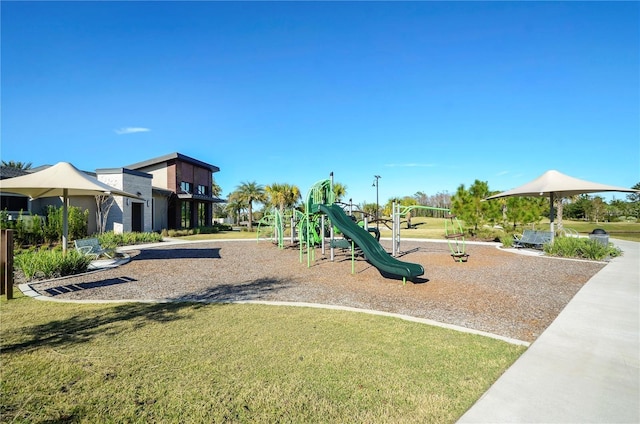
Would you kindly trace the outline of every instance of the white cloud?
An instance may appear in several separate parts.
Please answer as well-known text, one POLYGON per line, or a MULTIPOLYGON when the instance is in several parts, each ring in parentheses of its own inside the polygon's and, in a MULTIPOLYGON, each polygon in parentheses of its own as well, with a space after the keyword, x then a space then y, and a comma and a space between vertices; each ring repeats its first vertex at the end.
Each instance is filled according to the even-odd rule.
POLYGON ((502 171, 500 172, 499 172, 495 175, 498 176, 503 176, 509 174, 509 171, 502 171))
POLYGON ((435 164, 423 163, 393 163, 389 164, 386 164, 383 166, 388 167, 432 167, 436 166, 435 164))
POLYGON ((147 132, 151 131, 150 129, 141 127, 123 127, 125 128, 121 128, 114 130, 116 134, 120 135, 127 134, 138 133, 143 132, 147 132))

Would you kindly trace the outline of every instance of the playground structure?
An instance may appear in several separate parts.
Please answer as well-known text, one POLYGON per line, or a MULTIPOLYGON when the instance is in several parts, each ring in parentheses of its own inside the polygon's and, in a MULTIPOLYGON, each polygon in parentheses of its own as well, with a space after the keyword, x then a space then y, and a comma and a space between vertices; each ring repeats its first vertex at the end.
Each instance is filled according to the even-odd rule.
POLYGON ((400 238, 401 218, 410 216, 410 211, 418 209, 437 211, 441 211, 446 213, 445 230, 445 237, 453 258, 459 262, 466 262, 469 256, 466 252, 466 245, 462 225, 455 215, 450 214, 450 210, 445 208, 440 208, 416 205, 406 206, 401 206, 399 203, 393 202, 392 207, 392 217, 393 221, 392 236, 392 255, 397 256, 400 252, 400 238))
POLYGON ((349 209, 349 215, 341 204, 335 202, 335 195, 333 191, 333 174, 330 179, 320 180, 311 187, 307 195, 304 206, 305 212, 301 212, 295 209, 284 211, 276 209, 269 210, 259 222, 257 238, 270 238, 280 249, 284 248, 285 233, 288 225, 291 244, 298 240, 301 264, 306 252, 308 268, 315 259, 315 250, 319 245, 324 256, 328 237, 330 252, 330 260, 334 261, 336 248, 351 251, 352 273, 355 273, 355 256, 361 252, 368 262, 385 274, 402 278, 405 285, 407 279, 412 280, 425 273, 422 265, 398 260, 400 253, 400 235, 401 217, 407 217, 411 210, 418 209, 432 210, 445 212, 448 220, 445 229, 445 235, 453 258, 457 261, 466 261, 469 255, 465 253, 464 236, 461 225, 455 217, 449 214, 449 209, 414 205, 408 206, 393 203, 392 224, 392 254, 388 253, 379 243, 380 234, 375 227, 369 228, 366 216, 358 223, 353 215, 352 205, 349 209), (345 238, 335 238, 336 233, 341 233, 345 238))
POLYGON ((264 216, 257 222, 257 239, 270 239, 277 244, 280 249, 284 248, 284 242, 286 235, 287 223, 289 223, 290 232, 289 237, 292 244, 295 242, 297 236, 296 231, 299 222, 304 219, 304 213, 294 209, 280 211, 282 210, 272 208, 265 211, 264 216))

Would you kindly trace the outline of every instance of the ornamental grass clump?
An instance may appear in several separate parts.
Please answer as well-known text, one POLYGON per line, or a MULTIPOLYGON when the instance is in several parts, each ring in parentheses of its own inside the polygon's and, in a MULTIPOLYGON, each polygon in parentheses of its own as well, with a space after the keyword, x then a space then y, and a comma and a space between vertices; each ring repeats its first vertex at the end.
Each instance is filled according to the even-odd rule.
POLYGON ((44 279, 55 278, 86 272, 91 261, 91 257, 83 255, 74 250, 69 250, 65 256, 61 250, 42 249, 30 251, 24 251, 15 256, 15 264, 23 273, 27 279, 44 278, 44 279))
POLYGON ((614 257, 620 256, 622 252, 619 248, 615 247, 612 243, 604 244, 597 240, 583 238, 561 237, 557 237, 552 244, 544 244, 544 252, 549 255, 559 257, 585 259, 602 261, 614 257))

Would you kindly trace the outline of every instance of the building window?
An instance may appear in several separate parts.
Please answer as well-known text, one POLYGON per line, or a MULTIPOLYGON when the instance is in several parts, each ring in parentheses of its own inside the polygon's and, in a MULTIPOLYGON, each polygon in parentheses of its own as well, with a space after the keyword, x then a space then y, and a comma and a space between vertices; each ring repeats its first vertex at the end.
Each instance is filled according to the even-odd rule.
POLYGON ((206 204, 204 203, 198 203, 197 207, 198 209, 198 225, 199 227, 203 227, 207 226, 206 219, 206 204))
POLYGON ((18 211, 28 212, 28 197, 7 195, 3 193, 0 197, 0 210, 4 211, 4 210, 17 212, 18 211))
POLYGON ((192 194, 193 192, 193 184, 189 182, 183 182, 185 181, 181 182, 180 187, 181 191, 188 194, 192 194))
POLYGON ((204 185, 199 185, 198 184, 196 193, 199 195, 205 195, 205 197, 208 193, 207 192, 207 187, 204 185))
POLYGON ((184 228, 191 228, 191 203, 189 202, 182 202, 181 205, 181 227, 184 228))

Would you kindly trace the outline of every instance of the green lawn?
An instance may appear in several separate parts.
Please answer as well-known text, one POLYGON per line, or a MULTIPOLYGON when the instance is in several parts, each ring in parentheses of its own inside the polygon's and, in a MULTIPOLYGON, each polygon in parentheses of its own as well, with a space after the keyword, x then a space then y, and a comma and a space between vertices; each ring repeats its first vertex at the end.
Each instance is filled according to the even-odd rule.
POLYGON ((292 422, 335 422, 343 423, 382 422, 412 422, 451 423, 456 421, 526 348, 491 339, 386 317, 340 311, 258 305, 187 304, 82 304, 43 302, 20 296, 13 300, 0 302, 2 422, 292 422))
POLYGON ((180 240, 204 240, 227 239, 257 239, 257 234, 254 228, 254 232, 244 231, 220 231, 219 233, 211 234, 199 234, 179 237, 180 240))
MULTIPOLYGON (((640 223, 630 222, 608 222, 602 223, 564 220, 563 225, 568 228, 578 231, 581 235, 586 236, 596 228, 601 228, 608 232, 612 238, 617 238, 640 242, 640 223)), ((444 239, 445 218, 422 218, 418 217, 412 219, 412 225, 418 224, 416 228, 406 229, 406 223, 402 222, 401 233, 401 238, 421 238, 444 239)), ((545 219, 536 224, 536 229, 549 229, 549 220, 545 219)), ((391 237, 392 231, 381 225, 380 229, 382 237, 391 237)), ((522 228, 517 228, 520 233, 522 228)))
MULTIPOLYGON (((582 235, 587 235, 595 229, 597 228, 601 228, 608 232, 611 237, 640 242, 640 223, 630 222, 610 222, 598 223, 579 221, 569 221, 565 220, 563 224, 565 227, 573 229, 577 231, 582 235)), ((548 226, 548 219, 547 221, 546 220, 548 226)))
MULTIPOLYGON (((640 223, 625 222, 607 223, 598 223, 579 221, 574 221, 564 220, 564 226, 576 230, 582 235, 586 236, 596 228, 603 228, 609 233, 611 237, 640 242, 640 223)), ((401 238, 415 238, 444 239, 446 218, 433 218, 413 217, 412 224, 416 227, 408 230, 405 222, 402 223, 401 232, 401 238)), ((214 234, 204 234, 180 237, 181 240, 237 239, 255 239, 257 235, 256 231, 251 232, 243 231, 227 231, 214 234)), ((391 237, 393 232, 383 224, 380 224, 381 237, 391 237)), ((549 219, 544 219, 535 225, 537 229, 548 229, 549 225, 549 219)), ((518 232, 522 232, 521 227, 518 232)))

